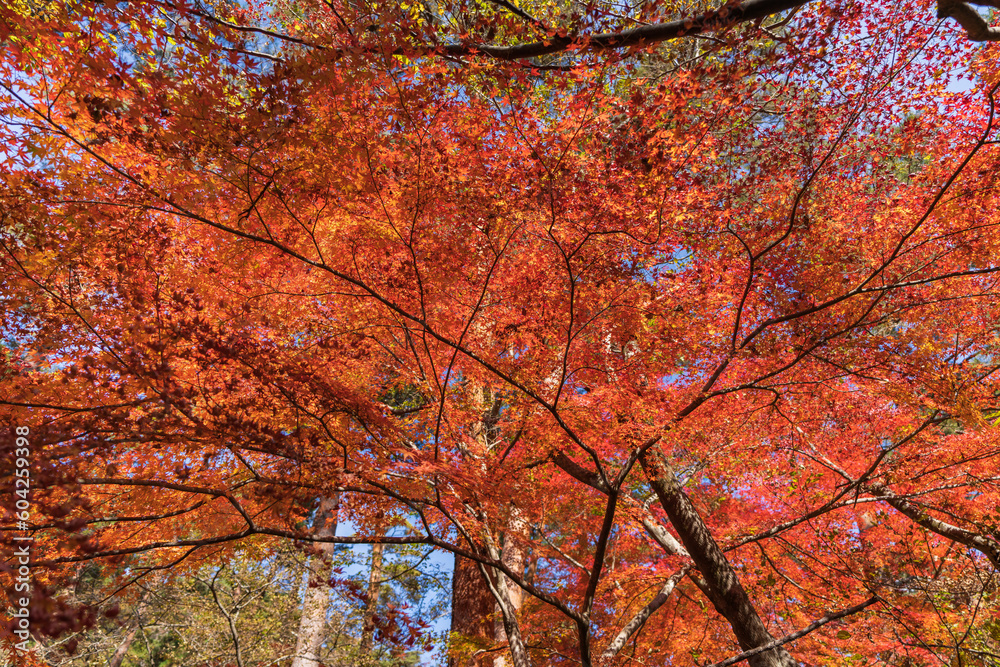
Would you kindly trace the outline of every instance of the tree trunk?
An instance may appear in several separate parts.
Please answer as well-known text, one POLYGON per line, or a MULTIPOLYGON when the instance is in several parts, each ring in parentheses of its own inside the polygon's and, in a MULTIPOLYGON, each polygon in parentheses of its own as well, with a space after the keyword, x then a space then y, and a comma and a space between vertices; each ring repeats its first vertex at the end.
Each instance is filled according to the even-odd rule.
MULTIPOLYGON (((742 650, 749 650, 768 644, 774 640, 756 611, 747 593, 738 580, 735 572, 704 522, 683 490, 663 452, 658 445, 647 450, 640 458, 641 465, 662 506, 706 583, 705 593, 720 614, 727 619, 742 650)), ((797 663, 782 646, 753 656, 748 659, 749 667, 795 667, 797 663)))
MULTIPOLYGON (((331 573, 334 543, 316 543, 317 553, 308 560, 308 580, 305 590, 295 655, 290 667, 320 667, 321 648, 326 635, 326 622, 330 596, 329 578, 331 573)), ((331 537, 335 535, 338 520, 339 494, 329 498, 322 498, 314 520, 313 533, 316 537, 331 537)))
POLYGON ((453 575, 452 594, 451 638, 452 646, 449 652, 448 667, 493 667, 492 654, 478 652, 491 646, 494 641, 494 630, 492 618, 496 602, 483 578, 476 562, 456 555, 453 575))
MULTIPOLYGON (((527 523, 517 508, 513 508, 502 548, 501 562, 513 572, 518 573, 524 573, 528 553, 514 536, 521 537, 528 530, 527 523)), ((524 591, 518 585, 507 579, 507 590, 511 605, 515 613, 519 611, 523 603, 524 591)), ((497 604, 495 608, 496 614, 494 625, 494 640, 504 645, 508 641, 507 633, 505 629, 503 617, 497 604)), ((508 667, 507 656, 502 652, 499 657, 494 660, 494 667, 508 667)))
POLYGON ((136 625, 128 632, 119 645, 108 664, 108 667, 120 667, 128 651, 132 644, 139 629, 139 625, 136 625))
MULTIPOLYGON (((478 564, 456 555, 453 579, 451 636, 453 649, 449 653, 448 667, 508 667, 507 648, 508 636, 503 615, 478 564), (488 652, 481 651, 497 648, 488 652)), ((484 385, 471 390, 481 409, 481 420, 474 425, 475 437, 482 450, 473 456, 487 455, 502 441, 499 426, 502 400, 484 385)), ((522 533, 528 529, 526 523, 515 508, 503 544, 497 557, 513 571, 522 573, 527 555, 519 542, 508 537, 512 533, 522 533)), ((523 590, 507 579, 506 588, 510 605, 515 612, 522 606, 523 590)))
POLYGON ((374 623, 374 618, 380 594, 383 575, 383 562, 384 544, 372 544, 372 560, 368 584, 367 599, 363 616, 362 633, 359 648, 362 655, 370 653, 373 645, 374 623))

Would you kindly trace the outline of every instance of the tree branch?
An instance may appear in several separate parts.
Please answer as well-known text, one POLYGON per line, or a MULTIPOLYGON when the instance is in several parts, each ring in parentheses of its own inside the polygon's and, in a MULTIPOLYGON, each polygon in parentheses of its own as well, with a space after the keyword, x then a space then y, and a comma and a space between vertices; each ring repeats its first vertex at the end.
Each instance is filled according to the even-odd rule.
POLYGON ((672 575, 668 579, 654 598, 635 614, 606 648, 600 657, 599 664, 604 665, 609 665, 615 656, 625 645, 630 638, 641 628, 651 615, 665 603, 678 582, 693 567, 693 563, 689 563, 672 575))
POLYGON ((683 490, 660 446, 653 446, 640 456, 640 463, 662 506, 707 585, 705 592, 716 609, 729 623, 741 647, 748 651, 759 649, 751 654, 750 663, 752 667, 792 667, 797 664, 779 644, 773 644, 773 639, 738 579, 734 570, 715 540, 707 526, 683 490))
POLYGON ((867 490, 919 525, 941 536, 982 552, 994 567, 1000 570, 1000 543, 968 530, 953 525, 931 516, 925 511, 905 500, 895 495, 884 485, 880 483, 866 485, 867 490))
MULTIPOLYGON (((968 3, 954 0, 939 0, 937 14, 938 18, 953 18, 965 29, 968 38, 972 41, 980 42, 987 41, 1000 41, 1000 29, 990 26, 982 16, 968 3)), ((988 2, 979 2, 978 4, 984 4, 990 6, 996 6, 1000 3, 988 2)))
POLYGON ((854 614, 862 610, 880 600, 879 596, 873 596, 863 602, 839 612, 828 614, 815 621, 805 628, 785 636, 768 644, 740 654, 727 659, 707 666, 708 667, 727 667, 749 659, 765 651, 771 650, 796 640, 809 634, 819 628, 831 622, 854 614))
POLYGON ((706 32, 719 31, 737 24, 764 18, 807 4, 807 0, 748 0, 738 4, 726 4, 718 9, 693 18, 678 19, 670 22, 642 26, 616 32, 577 36, 554 37, 541 41, 508 46, 455 44, 446 46, 442 49, 445 54, 455 56, 483 54, 502 60, 514 60, 530 58, 573 50, 603 51, 622 49, 651 44, 706 32))

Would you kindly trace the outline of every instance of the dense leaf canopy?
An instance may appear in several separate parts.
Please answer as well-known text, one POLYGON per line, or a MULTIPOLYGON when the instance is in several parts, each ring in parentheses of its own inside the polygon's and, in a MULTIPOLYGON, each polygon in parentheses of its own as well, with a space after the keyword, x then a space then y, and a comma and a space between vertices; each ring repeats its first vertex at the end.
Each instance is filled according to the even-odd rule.
MULTIPOLYGON (((999 664, 1000 496, 996 349, 1000 333, 997 91, 1000 75, 987 17, 965 2, 840 3, 755 0, 742 4, 567 2, 229 2, 12 0, 0 8, 0 133, 5 159, 0 169, 0 419, 10 428, 30 426, 35 633, 40 637, 79 629, 91 619, 56 595, 89 562, 106 568, 110 594, 154 571, 181 571, 248 545, 264 553, 282 541, 429 545, 457 555, 455 605, 486 594, 489 632, 456 629, 451 658, 517 665, 684 665, 999 664), (338 496, 352 537, 312 533, 307 521, 318 499, 338 496), (409 527, 387 534, 386 515, 409 527)), ((14 498, 15 438, 1 442, 5 493, 14 498)))

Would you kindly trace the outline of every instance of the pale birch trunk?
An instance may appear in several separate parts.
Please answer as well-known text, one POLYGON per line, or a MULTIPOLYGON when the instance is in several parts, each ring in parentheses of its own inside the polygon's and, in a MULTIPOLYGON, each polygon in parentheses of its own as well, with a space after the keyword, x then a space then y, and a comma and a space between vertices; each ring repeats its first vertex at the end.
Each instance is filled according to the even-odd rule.
MULTIPOLYGON (((330 599, 329 579, 332 569, 332 557, 335 545, 331 543, 317 543, 316 548, 318 552, 310 558, 307 566, 308 580, 305 590, 295 655, 290 667, 320 667, 321 648, 326 635, 326 622, 330 599)), ((332 497, 321 499, 314 522, 313 533, 316 537, 334 537, 337 528, 339 501, 339 493, 332 497)))

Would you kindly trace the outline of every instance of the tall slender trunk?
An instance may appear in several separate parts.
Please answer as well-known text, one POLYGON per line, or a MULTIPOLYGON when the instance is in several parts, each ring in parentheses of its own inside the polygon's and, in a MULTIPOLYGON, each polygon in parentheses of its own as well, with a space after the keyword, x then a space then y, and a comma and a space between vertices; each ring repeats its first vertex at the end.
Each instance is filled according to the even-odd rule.
MULTIPOLYGON (((477 563, 456 555, 453 582, 451 632, 457 649, 450 652, 448 667, 507 667, 510 663, 505 645, 509 644, 512 651, 517 647, 523 653, 523 644, 516 626, 516 615, 523 601, 523 590, 498 572, 492 582, 500 595, 506 595, 508 613, 514 615, 506 619, 490 588, 483 571, 477 563), (494 649, 488 653, 476 651, 477 647, 494 649), (509 637, 507 624, 512 623, 513 636, 509 637), (471 659, 462 658, 471 654, 471 659)), ((464 452, 469 458, 487 456, 502 442, 499 425, 502 406, 502 399, 493 393, 488 386, 483 385, 471 391, 481 410, 481 420, 473 426, 476 439, 481 449, 481 453, 464 452)), ((518 510, 514 508, 505 528, 503 544, 490 546, 494 556, 515 572, 523 572, 526 560, 526 552, 517 537, 527 532, 527 523, 518 510)), ((527 655, 515 656, 515 662, 525 664, 527 655)), ((478 462, 485 472, 486 460, 481 458, 478 462)))
MULTIPOLYGON (((501 562, 516 574, 524 571, 527 560, 527 552, 517 539, 528 531, 527 523, 520 512, 515 507, 508 523, 502 550, 501 562)), ((507 579, 507 590, 511 605, 515 613, 520 611, 524 597, 524 591, 518 585, 507 579)), ((508 639, 502 615, 497 605, 496 610, 496 619, 494 623, 494 640, 502 644, 507 643, 508 639)), ((501 654, 494 662, 494 667, 508 667, 508 661, 505 654, 501 654)))
MULTIPOLYGON (((290 667, 320 667, 321 648, 326 635, 326 621, 330 598, 329 578, 332 570, 332 557, 335 546, 331 543, 316 543, 317 553, 310 558, 308 565, 308 582, 306 586, 301 614, 295 655, 290 667)), ((340 497, 338 493, 331 497, 321 499, 313 525, 313 534, 317 537, 332 537, 336 533, 340 497)))
POLYGON ((475 655, 476 651, 492 645, 494 641, 494 629, 491 619, 494 612, 495 602, 487 584, 483 578, 476 562, 456 555, 453 575, 451 632, 453 647, 448 660, 448 667, 493 667, 492 654, 481 654, 475 655), (462 658, 473 653, 473 659, 462 658), (471 651, 462 650, 466 647, 473 647, 471 651))
POLYGON ((367 594, 367 599, 363 616, 362 633, 359 648, 362 655, 370 653, 373 645, 374 623, 374 618, 380 595, 383 573, 383 556, 385 545, 378 543, 372 545, 372 561, 370 570, 367 594))

